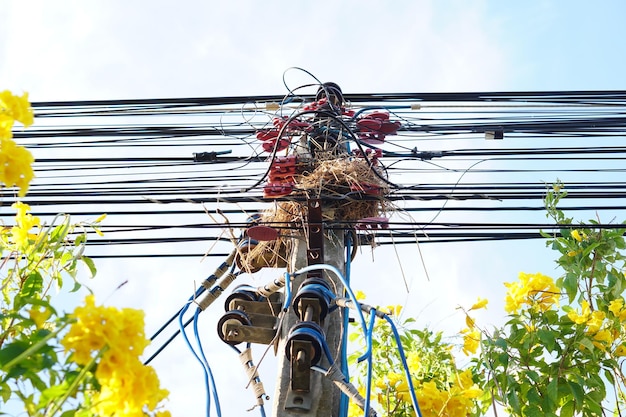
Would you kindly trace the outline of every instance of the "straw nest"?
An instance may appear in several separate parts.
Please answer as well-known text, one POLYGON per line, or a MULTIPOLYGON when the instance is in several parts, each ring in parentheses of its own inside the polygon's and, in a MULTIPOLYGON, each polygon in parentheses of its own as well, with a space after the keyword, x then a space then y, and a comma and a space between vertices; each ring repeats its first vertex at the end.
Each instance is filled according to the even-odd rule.
MULTIPOLYGON (((364 218, 380 216, 391 209, 384 197, 389 191, 388 184, 380 177, 384 176, 380 171, 374 172, 367 160, 345 157, 319 161, 313 169, 295 177, 294 196, 303 196, 307 199, 319 199, 323 200, 322 216, 324 221, 338 224, 354 222, 364 218), (366 195, 365 190, 377 190, 376 195, 366 195)), ((244 253, 239 253, 239 267, 252 273, 264 267, 285 267, 288 262, 287 256, 291 251, 293 238, 305 236, 307 220, 307 204, 303 201, 279 201, 263 212, 258 223, 278 229, 280 233, 279 238, 273 241, 256 243, 248 246, 244 253)))

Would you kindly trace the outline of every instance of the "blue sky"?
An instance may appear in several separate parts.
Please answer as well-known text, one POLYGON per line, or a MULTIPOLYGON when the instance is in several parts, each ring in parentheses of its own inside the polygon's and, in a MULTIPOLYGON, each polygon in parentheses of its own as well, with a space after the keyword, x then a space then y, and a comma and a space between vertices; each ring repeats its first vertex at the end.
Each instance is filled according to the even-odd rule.
MULTIPOLYGON (((295 65, 306 69, 324 81, 333 79, 347 92, 421 92, 624 89, 626 3, 619 1, 392 1, 230 1, 56 1, 0 0, 0 88, 29 92, 32 101, 283 94, 282 72, 295 65)), ((394 252, 377 249, 372 256, 365 250, 352 271, 376 304, 408 303, 407 314, 418 316, 421 324, 458 331, 464 322, 454 309, 458 304, 469 305, 479 296, 492 300, 485 321, 499 318, 505 289, 499 283, 514 280, 520 270, 555 275, 551 254, 541 242, 513 242, 502 244, 421 246, 431 281, 427 282, 417 258, 417 247, 400 247, 400 258, 413 291, 407 296, 394 252)), ((103 261, 98 278, 91 284, 102 301, 146 309, 149 333, 178 308, 193 289, 193 281, 203 279, 216 265, 196 261, 103 261), (109 297, 116 285, 130 277, 129 285, 109 297)), ((201 416, 199 404, 203 402, 202 375, 191 356, 181 343, 172 345, 166 357, 154 363, 165 386, 172 391, 170 407, 176 416, 201 416)), ((246 379, 232 354, 214 336, 212 324, 206 324, 207 344, 211 349, 226 416, 245 416, 253 395, 242 390, 246 379)), ((311 82, 299 72, 287 72, 287 81, 293 86, 311 82)), ((272 362, 261 373, 271 394, 272 362)), ((534 219, 543 220, 543 214, 532 214, 534 219)))

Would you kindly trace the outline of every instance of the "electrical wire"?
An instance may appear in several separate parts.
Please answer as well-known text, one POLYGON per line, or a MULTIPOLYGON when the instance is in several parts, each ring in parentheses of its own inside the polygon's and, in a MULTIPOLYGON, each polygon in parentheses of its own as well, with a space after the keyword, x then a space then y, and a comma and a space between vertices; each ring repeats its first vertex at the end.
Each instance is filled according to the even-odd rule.
MULTIPOLYGON (((199 315, 202 310, 198 306, 194 312, 193 323, 193 327, 194 337, 196 341, 198 348, 201 363, 203 363, 208 375, 210 381, 211 393, 213 396, 215 402, 216 412, 218 417, 221 417, 221 410, 220 406, 219 397, 216 389, 216 385, 213 374, 203 349, 202 343, 199 335, 198 328, 198 319, 199 315)), ((209 394, 207 391, 207 397, 209 394)), ((184 329, 183 332, 184 335, 184 329)))
MULTIPOLYGON (((343 316, 342 331, 342 335, 340 349, 340 358, 341 370, 345 377, 347 382, 350 382, 350 379, 348 363, 347 347, 349 323, 349 314, 347 308, 343 308, 342 311, 343 316)), ((351 275, 351 270, 352 252, 351 248, 352 238, 350 234, 347 233, 345 247, 346 251, 345 264, 345 278, 347 283, 350 283, 351 275)), ((342 392, 340 402, 339 417, 347 417, 348 412, 349 400, 346 394, 342 392)))
POLYGON ((401 338, 393 321, 389 315, 384 314, 384 318, 392 329, 400 357, 407 381, 412 402, 413 406, 415 412, 418 417, 422 417, 422 416, 418 401, 416 396, 411 374, 407 363, 406 358, 402 344, 401 338))
POLYGON ((375 323, 376 315, 376 310, 372 309, 369 314, 370 314, 370 319, 367 333, 366 338, 366 345, 368 346, 368 350, 364 356, 367 358, 366 384, 365 393, 365 398, 364 417, 368 417, 368 411, 370 408, 370 399, 371 393, 373 356, 372 353, 372 345, 373 331, 375 323))
MULTIPOLYGON (((179 314, 178 319, 180 331, 186 344, 188 348, 199 363, 201 364, 204 376, 204 383, 206 391, 206 416, 210 417, 211 413, 211 386, 210 369, 202 358, 197 354, 190 341, 185 331, 185 326, 183 323, 183 316, 191 303, 187 303, 183 308, 179 314)), ((218 412, 218 417, 221 415, 218 410, 218 412)), ((218 409, 219 410, 219 405, 217 405, 218 409)))

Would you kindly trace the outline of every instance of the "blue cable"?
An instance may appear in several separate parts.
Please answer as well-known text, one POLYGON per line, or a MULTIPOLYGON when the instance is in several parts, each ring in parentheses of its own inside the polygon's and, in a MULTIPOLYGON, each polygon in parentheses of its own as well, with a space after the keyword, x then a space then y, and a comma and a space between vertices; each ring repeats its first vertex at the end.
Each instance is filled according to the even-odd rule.
MULTIPOLYGON (((325 264, 316 264, 309 266, 305 267, 295 272, 294 275, 298 275, 306 273, 311 271, 320 269, 324 270, 328 270, 334 273, 340 280, 353 303, 358 307, 359 304, 352 290, 344 277, 339 270, 335 267, 331 265, 325 264)), ((360 309, 356 309, 362 329, 364 336, 367 332, 367 326, 362 312, 360 309)))
POLYGON ((204 363, 201 358, 197 355, 187 336, 183 322, 182 318, 184 314, 187 310, 190 304, 186 304, 182 309, 178 317, 179 326, 185 342, 189 349, 197 360, 201 363, 204 374, 204 379, 206 391, 206 416, 210 417, 211 404, 210 401, 210 394, 209 375, 206 368, 204 363))
POLYGON ((401 339, 396 327, 389 315, 385 314, 384 317, 391 327, 398 349, 409 387, 412 403, 418 417, 422 417, 421 411, 415 394, 415 391, 410 373, 402 345, 401 339))
POLYGON ((260 408, 260 412, 262 417, 266 417, 265 408, 264 410, 264 405, 260 405, 259 408, 260 408))
MULTIPOLYGON (((294 275, 299 275, 310 271, 319 269, 328 270, 334 273, 340 280, 354 305, 358 307, 359 303, 356 298, 349 284, 339 270, 335 267, 331 265, 325 264, 316 264, 309 266, 305 267, 295 272, 294 275)), ((363 313, 359 308, 356 308, 358 315, 359 320, 362 328, 363 334, 366 338, 367 332, 367 327, 363 313)), ((359 362, 365 359, 365 354, 358 359, 359 362)), ((366 351, 371 351, 371 348, 368 344, 366 351)))
POLYGON ((283 308, 284 311, 287 311, 291 303, 292 294, 290 282, 291 280, 291 276, 292 275, 287 272, 286 271, 284 275, 285 277, 285 286, 284 284, 285 292, 285 298, 283 308))
POLYGON ((367 365, 366 388, 364 410, 364 417, 368 417, 370 406, 371 385, 372 377, 372 340, 373 334, 374 324, 376 317, 376 309, 372 308, 370 312, 369 311, 370 317, 369 326, 367 334, 367 345, 369 350, 365 354, 367 357, 367 365))
MULTIPOLYGON (((345 377, 346 382, 350 382, 347 354, 349 318, 348 308, 343 308, 343 331, 341 349, 341 368, 342 372, 345 377)), ((346 250, 345 273, 346 282, 350 283, 351 265, 351 242, 352 244, 351 236, 348 236, 346 243, 346 250)), ((348 396, 342 392, 340 398, 339 417, 347 417, 348 414, 349 400, 348 396)))
MULTIPOLYGON (((215 403, 217 416, 221 417, 221 409, 215 381, 212 372, 205 354, 203 350, 202 344, 199 336, 198 327, 198 320, 199 314, 202 310, 199 308, 197 308, 194 314, 194 321, 193 326, 194 336, 199 349, 201 360, 205 368, 211 383, 211 390, 215 403)), ((209 396, 209 392, 207 390, 207 397, 209 396)))

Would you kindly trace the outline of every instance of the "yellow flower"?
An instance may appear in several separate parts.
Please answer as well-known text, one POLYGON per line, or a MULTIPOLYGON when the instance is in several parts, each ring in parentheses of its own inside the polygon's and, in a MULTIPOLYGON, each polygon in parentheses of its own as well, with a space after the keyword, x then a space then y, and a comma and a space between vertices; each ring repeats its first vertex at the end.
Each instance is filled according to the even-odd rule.
POLYGON ((462 388, 468 388, 474 385, 473 377, 471 369, 467 369, 460 373, 457 373, 457 385, 461 387, 462 388))
POLYGON ((590 306, 588 301, 584 300, 581 304, 582 310, 581 314, 574 310, 569 311, 567 315, 570 319, 577 324, 585 324, 589 320, 590 314, 590 306))
POLYGON ((548 310, 554 305, 558 303, 560 292, 551 278, 540 273, 532 274, 521 272, 519 275, 519 281, 511 283, 503 283, 508 289, 505 301, 505 310, 509 313, 517 312, 525 303, 533 308, 543 312, 548 310))
POLYGON ((354 402, 350 401, 348 408, 348 417, 361 417, 363 416, 363 412, 359 406, 354 402))
POLYGON ((76 320, 61 342, 66 351, 72 351, 71 360, 80 365, 89 363, 94 354, 102 354, 94 374, 101 388, 94 399, 96 412, 100 415, 113 416, 143 416, 145 407, 153 411, 168 394, 166 390, 160 388, 159 380, 153 368, 142 364, 139 358, 148 342, 144 332, 144 316, 142 311, 133 309, 117 309, 112 307, 96 306, 94 295, 88 295, 85 299, 85 304, 76 308, 71 316, 76 320))
POLYGON ((20 188, 19 195, 21 197, 25 195, 29 184, 33 177, 32 164, 34 160, 32 154, 25 148, 16 144, 12 138, 12 134, 11 130, 15 120, 19 121, 26 127, 33 123, 33 113, 28 100, 28 94, 26 93, 20 97, 16 96, 7 90, 0 92, 0 181, 5 183, 9 187, 16 185, 20 188))
POLYGON ((359 290, 357 290, 355 294, 357 301, 362 301, 366 299, 366 295, 363 291, 359 290))
POLYGON ((625 344, 621 344, 615 349, 614 354, 615 356, 620 357, 626 356, 626 346, 625 344))
POLYGON ((33 216, 29 213, 30 209, 29 205, 18 201, 12 205, 12 208, 16 209, 17 212, 15 218, 16 226, 11 227, 11 239, 19 248, 24 249, 29 245, 31 240, 36 240, 37 234, 30 233, 31 229, 40 225, 40 218, 33 216))
POLYGON ((593 337, 594 341, 593 342, 594 345, 602 350, 606 350, 607 346, 611 346, 613 342, 613 338, 610 331, 606 330, 599 330, 593 337))
POLYGON ((42 328, 43 324, 46 322, 51 315, 52 311, 47 308, 38 306, 38 307, 33 306, 33 308, 28 311, 29 315, 29 318, 35 322, 37 328, 42 328))
POLYGON ((464 334, 463 339, 463 346, 462 351, 463 349, 464 354, 468 356, 472 354, 475 354, 479 346, 481 338, 481 334, 479 330, 475 328, 472 329, 468 328, 461 331, 462 334, 464 334))
POLYGON ((583 239, 579 231, 575 229, 571 231, 571 235, 576 241, 581 242, 583 239))
POLYGON ((402 305, 390 305, 385 308, 390 312, 387 314, 392 315, 398 317, 400 314, 402 310, 402 305))
POLYGON ((33 179, 34 175, 32 168, 32 164, 34 161, 32 154, 25 148, 16 144, 10 137, 0 138, 0 181, 4 182, 7 187, 19 186, 19 196, 22 197, 27 193, 29 183, 33 179))
POLYGON ((608 310, 612 312, 614 316, 619 317, 621 311, 624 305, 624 300, 621 298, 613 300, 609 303, 609 305, 608 310))
POLYGON ((471 306, 473 307, 470 307, 469 311, 474 310, 485 308, 486 308, 487 304, 488 304, 488 300, 483 298, 479 297, 476 303, 471 306))
POLYGON ((577 255, 580 252, 578 251, 570 251, 566 254, 570 257, 573 257, 577 255))
POLYGON ((33 112, 28 99, 28 93, 24 93, 21 97, 14 95, 9 91, 5 90, 5 91, 0 92, 0 128, 8 128, 9 132, 15 120, 19 121, 26 127, 30 126, 33 122, 34 119, 33 112))
POLYGON ((440 390, 438 388, 434 381, 424 382, 420 387, 416 389, 416 394, 423 416, 440 416, 449 397, 448 393, 440 390))
POLYGON ((417 352, 412 351, 407 354, 406 361, 407 359, 407 364, 410 370, 415 371, 419 368, 421 361, 419 356, 417 352))
POLYGON ((596 310, 591 313, 589 320, 587 322, 587 327, 588 325, 587 332, 593 334, 599 331, 602 326, 604 320, 607 315, 602 311, 596 310))
POLYGON ((618 317, 621 322, 626 320, 626 310, 624 307, 624 299, 620 298, 611 301, 608 308, 613 314, 617 319, 618 317))

